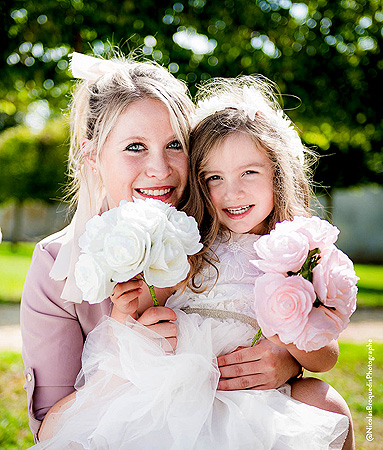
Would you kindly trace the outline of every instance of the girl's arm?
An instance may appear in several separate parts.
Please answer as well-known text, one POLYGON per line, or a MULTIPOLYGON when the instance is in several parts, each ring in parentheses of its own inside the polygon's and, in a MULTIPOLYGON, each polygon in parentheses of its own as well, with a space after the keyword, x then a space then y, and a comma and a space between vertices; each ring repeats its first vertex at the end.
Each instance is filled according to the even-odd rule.
POLYGON ((126 282, 117 284, 113 292, 111 299, 114 305, 112 310, 111 317, 120 322, 125 323, 128 316, 133 318, 143 325, 167 339, 174 350, 177 344, 177 327, 173 322, 178 318, 172 309, 163 306, 169 296, 174 292, 174 288, 170 288, 156 289, 156 295, 160 306, 153 307, 153 302, 149 290, 142 280, 133 279, 126 282))
POLYGON ((337 340, 332 340, 329 344, 319 350, 307 352, 299 349, 293 344, 286 344, 282 343, 276 334, 269 339, 276 344, 287 349, 292 356, 306 369, 312 372, 326 372, 333 368, 337 361, 339 354, 339 348, 337 340))

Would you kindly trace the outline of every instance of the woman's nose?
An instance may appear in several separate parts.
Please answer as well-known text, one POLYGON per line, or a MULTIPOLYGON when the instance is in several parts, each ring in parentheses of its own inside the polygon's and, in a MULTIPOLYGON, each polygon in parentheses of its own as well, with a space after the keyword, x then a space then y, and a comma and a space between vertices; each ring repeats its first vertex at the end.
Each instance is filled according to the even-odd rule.
POLYGON ((154 177, 160 180, 163 180, 169 177, 172 172, 172 168, 167 157, 163 152, 159 154, 153 155, 149 157, 147 165, 146 172, 149 177, 154 177))

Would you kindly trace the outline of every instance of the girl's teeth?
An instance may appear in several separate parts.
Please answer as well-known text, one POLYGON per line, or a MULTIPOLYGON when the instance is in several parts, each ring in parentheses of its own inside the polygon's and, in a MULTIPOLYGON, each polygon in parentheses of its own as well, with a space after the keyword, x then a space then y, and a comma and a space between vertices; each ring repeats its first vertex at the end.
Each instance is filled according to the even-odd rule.
POLYGON ((243 214, 245 212, 249 209, 250 209, 250 206, 245 206, 247 207, 235 208, 237 209, 227 208, 227 210, 230 214, 237 215, 243 214))
POLYGON ((171 188, 167 188, 167 189, 156 190, 152 190, 138 189, 138 191, 142 194, 150 196, 161 196, 165 195, 171 191, 171 188))

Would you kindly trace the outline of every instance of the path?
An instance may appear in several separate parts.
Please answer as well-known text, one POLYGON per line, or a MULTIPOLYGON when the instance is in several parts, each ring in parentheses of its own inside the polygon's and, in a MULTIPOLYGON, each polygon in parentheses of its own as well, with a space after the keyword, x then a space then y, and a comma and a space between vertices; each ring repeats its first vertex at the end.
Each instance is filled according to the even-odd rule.
MULTIPOLYGON (((351 318, 351 321, 347 328, 341 334, 339 340, 345 342, 366 343, 370 338, 374 342, 383 342, 383 309, 362 309, 355 312, 351 318)), ((0 305, 0 351, 7 350, 21 351, 21 338, 19 320, 19 305, 0 305)))

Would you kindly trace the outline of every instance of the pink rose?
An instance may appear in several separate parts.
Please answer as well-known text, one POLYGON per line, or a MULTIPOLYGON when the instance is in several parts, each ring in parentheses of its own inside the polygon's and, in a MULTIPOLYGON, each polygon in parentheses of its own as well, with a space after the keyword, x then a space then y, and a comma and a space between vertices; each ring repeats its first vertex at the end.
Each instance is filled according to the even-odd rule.
POLYGON ((322 253, 321 258, 318 264, 313 270, 313 285, 319 299, 323 304, 329 307, 334 307, 339 315, 343 317, 346 321, 356 309, 357 285, 358 278, 355 273, 352 261, 341 251, 333 245, 322 253))
POLYGON ((254 244, 254 248, 260 260, 251 260, 251 263, 264 272, 287 274, 288 271, 296 272, 300 270, 307 257, 309 249, 309 245, 307 237, 302 234, 293 231, 281 232, 281 230, 272 230, 270 234, 260 237, 254 244))
POLYGON ((339 229, 328 222, 316 216, 309 217, 299 216, 295 216, 293 221, 285 221, 276 224, 275 229, 278 233, 288 234, 294 231, 307 237, 309 244, 309 249, 311 250, 317 248, 321 250, 335 243, 339 234, 339 229))
POLYGON ((270 337, 277 333, 281 341, 287 344, 295 341, 297 337, 301 334, 306 325, 314 301, 316 297, 312 284, 300 276, 285 277, 280 274, 275 274, 267 273, 255 280, 255 311, 258 323, 261 328, 264 335, 270 337))
POLYGON ((318 350, 326 345, 332 340, 338 338, 340 333, 348 325, 336 313, 320 305, 318 308, 313 308, 308 317, 308 320, 302 332, 294 343, 298 349, 306 351, 306 352, 318 350))

